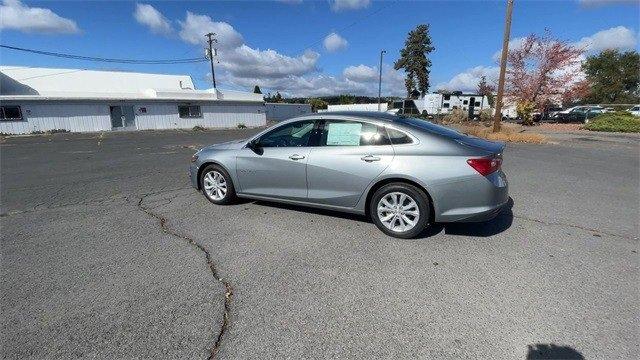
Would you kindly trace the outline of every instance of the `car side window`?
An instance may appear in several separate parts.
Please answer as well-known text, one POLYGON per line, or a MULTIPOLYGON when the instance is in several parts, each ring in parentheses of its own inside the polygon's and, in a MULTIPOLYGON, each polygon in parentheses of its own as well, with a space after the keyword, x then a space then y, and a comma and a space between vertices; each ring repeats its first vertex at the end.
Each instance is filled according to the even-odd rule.
POLYGON ((405 144, 409 144, 413 142, 410 136, 405 133, 401 131, 389 128, 387 128, 387 131, 389 135, 389 138, 392 144, 395 145, 405 144))
POLYGON ((308 146, 309 140, 313 132, 315 121, 313 120, 306 120, 289 123, 277 128, 261 136, 259 140, 259 145, 262 147, 303 147, 308 146))
POLYGON ((320 146, 360 146, 391 145, 384 128, 371 123, 354 121, 338 120, 326 120, 320 134, 320 146))

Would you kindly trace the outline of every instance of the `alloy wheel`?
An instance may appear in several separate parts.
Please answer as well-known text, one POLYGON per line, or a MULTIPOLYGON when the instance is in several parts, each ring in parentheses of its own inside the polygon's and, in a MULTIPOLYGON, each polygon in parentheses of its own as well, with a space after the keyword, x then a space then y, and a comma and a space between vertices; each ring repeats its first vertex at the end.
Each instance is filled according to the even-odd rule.
POLYGON ((417 202, 410 196, 401 192, 392 192, 383 196, 377 204, 377 214, 380 221, 385 227, 394 232, 405 232, 414 228, 418 222, 420 215, 420 211, 417 202))
POLYGON ((214 170, 209 172, 203 177, 204 189, 207 196, 213 200, 219 201, 225 198, 227 191, 227 183, 225 177, 219 172, 214 170))

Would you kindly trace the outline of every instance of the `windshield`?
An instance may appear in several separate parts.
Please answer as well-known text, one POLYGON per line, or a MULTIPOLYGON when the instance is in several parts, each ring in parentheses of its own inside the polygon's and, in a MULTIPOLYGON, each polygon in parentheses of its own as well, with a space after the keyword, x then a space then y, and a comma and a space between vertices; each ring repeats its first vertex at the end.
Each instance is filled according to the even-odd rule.
POLYGON ((431 132, 437 134, 453 138, 460 138, 465 135, 453 129, 439 125, 433 123, 422 119, 417 118, 405 117, 400 117, 396 122, 403 124, 413 127, 431 132))

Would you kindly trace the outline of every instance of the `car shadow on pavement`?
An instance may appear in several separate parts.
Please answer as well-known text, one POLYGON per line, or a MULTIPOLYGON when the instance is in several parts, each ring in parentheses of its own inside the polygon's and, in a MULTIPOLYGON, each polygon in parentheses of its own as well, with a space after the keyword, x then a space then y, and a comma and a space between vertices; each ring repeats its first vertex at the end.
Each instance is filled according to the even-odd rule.
POLYGON ((313 214, 322 215, 345 219, 371 223, 370 219, 363 215, 358 214, 346 213, 331 210, 309 207, 299 205, 295 205, 259 200, 248 200, 245 202, 250 202, 257 205, 288 210, 309 213, 313 214))
MULTIPOLYGON (((444 230, 444 234, 484 237, 493 236, 506 230, 510 227, 513 221, 513 216, 512 209, 514 200, 510 198, 501 213, 491 220, 486 222, 464 223, 450 223, 446 224, 436 223, 426 228, 416 239, 428 238, 436 235, 444 230)), ((273 202, 258 200, 240 200, 240 204, 251 203, 262 206, 321 215, 363 222, 372 223, 370 219, 364 215, 340 212, 331 210, 295 205, 273 202)))
POLYGON ((557 359, 576 360, 584 360, 585 358, 581 353, 571 347, 567 346, 552 344, 539 344, 528 345, 527 347, 528 349, 526 359, 529 360, 557 359))
POLYGON ((444 229, 444 233, 450 235, 458 235, 482 237, 487 237, 495 235, 505 231, 513 224, 513 215, 512 208, 514 203, 512 198, 510 197, 507 203, 501 212, 494 218, 488 221, 482 222, 462 223, 454 223, 440 224, 444 229))

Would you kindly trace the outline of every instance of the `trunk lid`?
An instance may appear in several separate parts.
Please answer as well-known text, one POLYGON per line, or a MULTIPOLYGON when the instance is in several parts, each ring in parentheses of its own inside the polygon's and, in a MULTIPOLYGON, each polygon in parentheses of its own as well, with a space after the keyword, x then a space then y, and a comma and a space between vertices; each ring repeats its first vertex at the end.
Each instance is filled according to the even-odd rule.
POLYGON ((464 145, 474 147, 485 151, 491 154, 501 154, 504 150, 506 144, 503 142, 495 142, 475 137, 469 136, 463 136, 455 140, 464 145))

